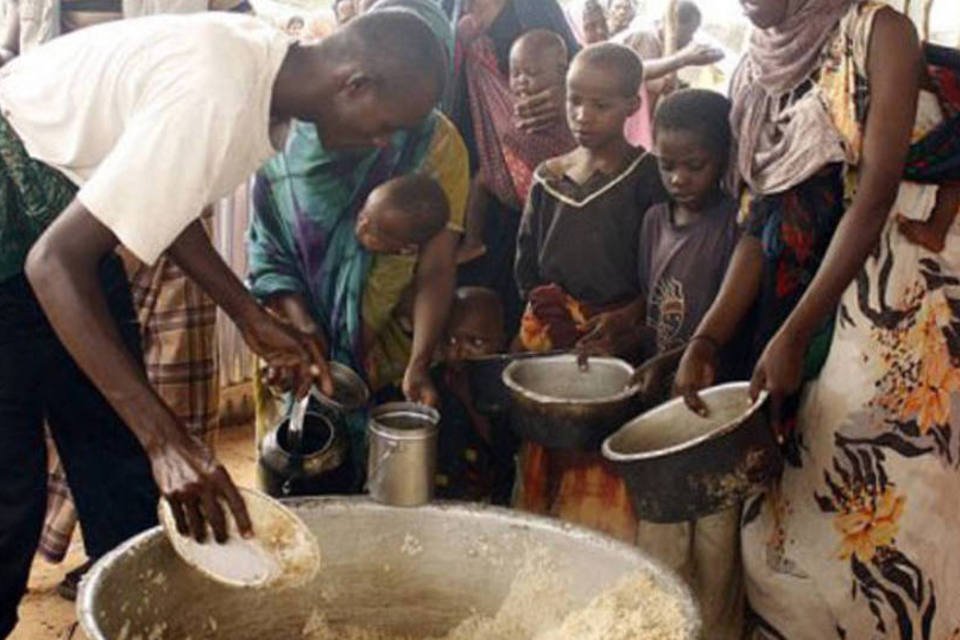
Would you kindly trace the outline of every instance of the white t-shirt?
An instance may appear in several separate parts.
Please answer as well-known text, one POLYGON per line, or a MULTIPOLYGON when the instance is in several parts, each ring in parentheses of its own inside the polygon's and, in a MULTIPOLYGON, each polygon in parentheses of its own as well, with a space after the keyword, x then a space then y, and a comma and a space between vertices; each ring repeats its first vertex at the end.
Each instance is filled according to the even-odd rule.
POLYGON ((190 223, 198 218, 203 208, 230 193, 276 152, 270 142, 270 105, 274 81, 291 43, 286 35, 254 17, 222 14, 203 14, 192 16, 158 16, 99 25, 56 39, 0 69, 0 108, 32 157, 61 171, 79 187, 78 199, 142 261, 152 265, 190 223))

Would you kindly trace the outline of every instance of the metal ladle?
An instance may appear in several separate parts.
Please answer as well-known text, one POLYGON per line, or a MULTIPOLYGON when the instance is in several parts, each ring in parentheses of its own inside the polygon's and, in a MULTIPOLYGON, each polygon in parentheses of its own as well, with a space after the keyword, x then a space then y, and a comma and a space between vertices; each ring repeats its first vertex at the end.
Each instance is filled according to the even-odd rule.
POLYGON ((290 454, 297 454, 301 453, 303 434, 303 424, 310 400, 310 395, 309 393, 302 398, 296 401, 291 409, 290 417, 287 434, 287 446, 290 454))

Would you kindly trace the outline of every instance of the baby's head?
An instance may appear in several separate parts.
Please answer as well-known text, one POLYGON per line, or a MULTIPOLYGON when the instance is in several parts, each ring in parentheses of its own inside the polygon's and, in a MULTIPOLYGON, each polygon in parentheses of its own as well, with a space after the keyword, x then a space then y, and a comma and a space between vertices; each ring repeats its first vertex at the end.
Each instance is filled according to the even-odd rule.
POLYGON ((591 149, 599 148, 618 138, 623 138, 624 125, 627 119, 635 113, 640 104, 638 94, 643 74, 643 65, 638 55, 631 48, 618 44, 608 42, 586 47, 574 58, 567 76, 567 114, 569 126, 580 147, 591 149))
POLYGON ((355 231, 360 244, 372 253, 412 255, 418 253, 421 247, 446 227, 450 216, 450 207, 444 191, 436 181, 424 175, 412 174, 393 179, 382 184, 372 191, 358 216, 355 231))
POLYGON ((342 26, 357 16, 357 7, 354 0, 335 0, 333 7, 336 21, 338 25, 342 26))
POLYGON ((456 362, 471 358, 481 357, 501 352, 505 345, 504 313, 500 298, 494 290, 478 287, 464 287, 457 289, 446 330, 447 344, 445 360, 449 362, 456 362))
POLYGON ((729 123, 731 102, 721 94, 709 90, 689 89, 675 92, 660 102, 656 112, 654 126, 654 145, 664 186, 675 202, 695 211, 700 210, 719 189, 728 166, 732 142, 731 128, 729 123))
POLYGON ((594 44, 608 40, 610 36, 610 29, 608 25, 607 16, 605 11, 599 0, 585 0, 582 12, 582 29, 584 40, 587 45, 594 44))
POLYGON ((528 32, 515 41, 510 52, 510 85, 512 93, 517 97, 529 97, 551 87, 563 85, 568 61, 568 51, 564 40, 557 33, 544 29, 536 29, 528 32))

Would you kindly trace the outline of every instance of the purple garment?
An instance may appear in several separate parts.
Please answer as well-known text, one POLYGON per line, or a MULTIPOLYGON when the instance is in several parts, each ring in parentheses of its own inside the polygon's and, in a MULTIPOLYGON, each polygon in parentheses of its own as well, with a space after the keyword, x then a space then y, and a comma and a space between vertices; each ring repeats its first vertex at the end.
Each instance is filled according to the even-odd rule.
POLYGON ((697 221, 682 227, 674 223, 670 203, 657 204, 650 208, 644 218, 641 234, 638 265, 641 290, 647 304, 647 323, 656 333, 656 349, 658 353, 683 345, 690 339, 717 296, 739 236, 736 220, 738 207, 733 199, 726 197, 701 215, 697 221))

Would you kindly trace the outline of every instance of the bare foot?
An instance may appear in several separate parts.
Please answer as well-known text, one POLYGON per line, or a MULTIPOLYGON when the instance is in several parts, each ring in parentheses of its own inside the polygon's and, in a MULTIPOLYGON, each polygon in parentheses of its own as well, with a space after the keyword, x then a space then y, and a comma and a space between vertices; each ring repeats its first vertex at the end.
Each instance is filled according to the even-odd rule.
POLYGON ((912 243, 923 247, 934 253, 939 254, 945 249, 945 235, 939 232, 928 222, 924 222, 906 219, 902 217, 898 217, 898 224, 900 232, 912 243))
POLYGON ((484 244, 476 245, 471 245, 463 244, 458 249, 456 257, 456 261, 458 265, 466 264, 481 257, 486 254, 486 248, 484 244))

